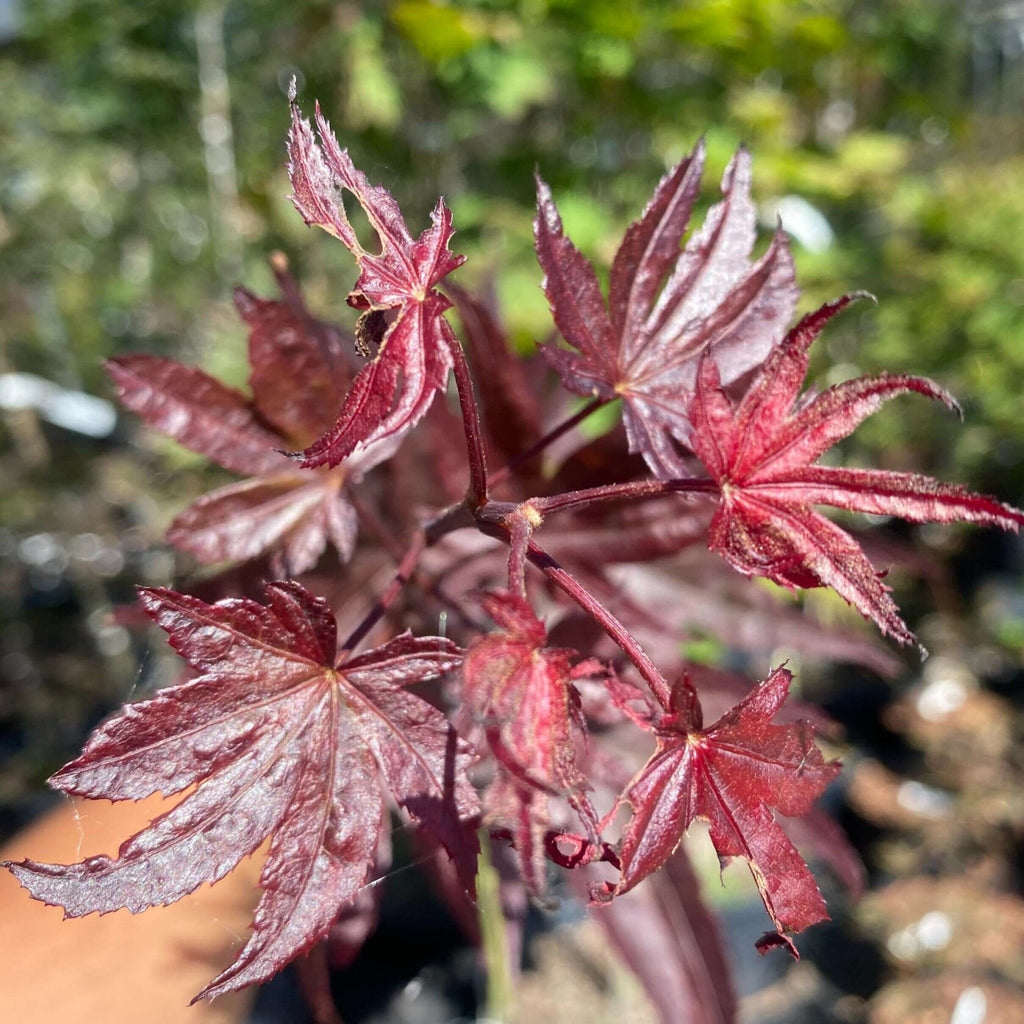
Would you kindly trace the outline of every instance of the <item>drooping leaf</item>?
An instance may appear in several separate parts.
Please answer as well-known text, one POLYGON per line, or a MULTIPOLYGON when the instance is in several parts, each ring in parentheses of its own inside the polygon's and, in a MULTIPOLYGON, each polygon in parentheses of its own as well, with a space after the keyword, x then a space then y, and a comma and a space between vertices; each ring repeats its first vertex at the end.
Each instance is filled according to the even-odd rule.
POLYGON ((122 356, 107 363, 121 402, 156 429, 248 479, 216 490, 200 498, 171 522, 167 540, 205 564, 253 559, 270 553, 272 569, 282 578, 312 569, 330 542, 344 562, 351 556, 357 533, 355 513, 343 490, 394 452, 394 441, 371 444, 333 471, 301 471, 281 451, 310 442, 333 424, 350 379, 345 340, 338 329, 314 318, 307 308, 279 253, 271 262, 282 292, 282 299, 263 299, 240 287, 235 293, 236 308, 248 326, 251 399, 192 367, 151 356, 122 356))
POLYGON ((779 935, 773 941, 795 950, 784 931, 798 931, 827 918, 824 902, 808 868, 775 819, 772 808, 790 816, 805 814, 840 768, 836 762, 826 763, 813 741, 813 730, 805 723, 778 725, 771 722, 785 701, 792 676, 785 668, 778 668, 710 728, 702 728, 700 705, 688 680, 682 676, 673 687, 671 706, 648 713, 636 709, 636 700, 621 683, 615 684, 620 705, 634 720, 657 736, 657 749, 623 794, 635 810, 622 838, 620 882, 605 889, 604 897, 624 894, 666 862, 695 817, 709 820, 712 841, 721 859, 744 856, 779 935))
POLYGON ((798 395, 807 371, 810 347, 828 320, 858 296, 851 295, 827 304, 799 322, 767 359, 738 405, 723 391, 721 375, 713 359, 703 358, 690 413, 694 429, 690 444, 722 491, 710 528, 709 545, 745 575, 761 575, 789 588, 829 585, 866 617, 903 644, 914 641, 885 585, 851 535, 811 508, 819 503, 853 511, 892 515, 914 522, 975 522, 1017 531, 1024 518, 1021 511, 963 488, 911 473, 815 465, 815 460, 891 398, 914 391, 959 409, 952 397, 934 382, 925 378, 888 374, 854 379, 801 399, 798 395))
POLYGON ((344 243, 356 259, 361 272, 347 302, 363 312, 356 335, 373 359, 356 377, 333 426, 302 452, 304 466, 335 465, 361 445, 402 434, 423 416, 437 391, 445 386, 453 360, 448 346, 455 343, 443 314, 452 304, 434 287, 465 260, 447 249, 453 233, 450 212, 441 199, 431 214, 432 225, 414 240, 393 197, 383 188, 371 185, 340 146, 317 104, 315 116, 320 144, 292 98, 288 151, 293 203, 308 225, 318 225, 344 243), (372 254, 362 246, 346 214, 341 194, 349 192, 364 210, 382 248, 372 254))
POLYGON ((490 593, 483 598, 484 608, 500 630, 478 638, 467 650, 463 664, 464 698, 487 730, 496 756, 512 774, 528 784, 554 794, 573 794, 581 800, 588 783, 577 762, 577 746, 583 741, 585 726, 580 713, 579 695, 573 684, 572 651, 545 648, 546 630, 526 601, 509 593, 490 593))
POLYGON ((487 792, 486 803, 489 818, 510 828, 527 885, 534 894, 544 891, 544 838, 550 824, 548 796, 561 797, 576 811, 589 838, 596 839, 597 817, 587 796, 588 780, 578 761, 586 740, 585 722, 574 680, 580 673, 593 674, 593 665, 572 666, 572 651, 546 648, 546 630, 526 601, 510 593, 488 593, 483 600, 485 609, 500 630, 480 637, 467 649, 463 664, 463 698, 474 717, 483 725, 490 747, 498 762, 498 771, 487 792))
POLYGON ((786 237, 779 229, 765 255, 752 265, 749 258, 756 231, 756 211, 750 197, 750 158, 744 149, 737 152, 722 180, 723 200, 710 209, 702 227, 679 250, 698 191, 704 159, 703 143, 662 179, 641 218, 628 229, 612 266, 608 305, 604 302, 594 269, 566 236, 548 186, 538 178, 538 214, 534 223, 538 258, 544 273, 543 285, 555 322, 571 350, 548 345, 542 350, 568 389, 580 394, 623 399, 623 417, 632 452, 641 452, 654 474, 668 478, 688 475, 675 442, 688 443, 691 431, 688 407, 700 354, 711 352, 724 381, 731 382, 759 364, 784 333, 798 297, 786 237))
POLYGON ((249 328, 248 351, 253 406, 264 422, 270 425, 293 447, 304 446, 319 437, 334 421, 353 375, 354 363, 354 340, 343 336, 338 327, 315 318, 308 310, 281 254, 275 254, 270 263, 283 293, 280 300, 262 299, 243 287, 236 288, 234 298, 236 309, 249 328))
POLYGON ((498 761, 495 770, 495 774, 484 795, 484 820, 493 832, 506 830, 512 844, 514 856, 518 861, 518 872, 528 893, 537 898, 543 895, 547 888, 547 852, 545 846, 545 838, 551 825, 550 809, 547 795, 536 787, 525 783, 498 761))
POLYGON ((245 475, 255 475, 287 469, 287 461, 280 453, 281 437, 261 422, 251 402, 241 393, 224 385, 201 370, 159 357, 147 355, 132 355, 111 358, 105 366, 117 388, 118 398, 124 406, 139 415, 146 423, 187 447, 231 471, 245 475))
POLYGON ((471 872, 475 850, 464 822, 478 813, 477 796, 464 774, 469 752, 441 713, 404 687, 459 665, 461 651, 448 640, 403 635, 375 649, 337 663, 335 621, 326 603, 292 581, 266 585, 268 604, 235 598, 212 605, 166 589, 142 589, 141 602, 200 676, 126 708, 93 733, 81 756, 53 776, 52 784, 69 794, 118 800, 193 789, 172 810, 123 843, 116 858, 99 856, 69 866, 26 862, 7 865, 35 898, 64 907, 68 916, 173 903, 205 882, 217 881, 268 838, 270 843, 252 935, 236 960, 199 995, 212 996, 263 980, 328 934, 341 908, 358 894, 377 855, 386 789, 471 872))

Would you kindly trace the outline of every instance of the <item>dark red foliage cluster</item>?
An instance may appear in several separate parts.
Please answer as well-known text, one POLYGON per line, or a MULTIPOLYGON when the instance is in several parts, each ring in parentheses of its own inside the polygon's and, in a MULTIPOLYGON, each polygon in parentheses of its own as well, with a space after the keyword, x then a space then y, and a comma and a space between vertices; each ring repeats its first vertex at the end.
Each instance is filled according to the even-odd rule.
MULTIPOLYGON (((141 589, 138 600, 196 674, 112 716, 50 782, 65 793, 116 800, 184 793, 175 807, 108 856, 63 866, 26 861, 8 866, 33 896, 75 915, 172 903, 269 843, 252 934, 237 958, 200 997, 263 981, 347 923, 347 934, 365 936, 375 911, 366 886, 388 870, 390 821, 400 815, 449 863, 447 892, 472 901, 479 840, 511 844, 525 891, 541 898, 555 870, 569 871, 668 1019, 688 999, 694 1020, 730 1020, 735 1012, 721 950, 681 840, 694 819, 706 820, 718 856, 747 860, 773 926, 757 946, 796 949, 791 935, 827 918, 824 899, 790 835, 819 840, 841 875, 858 879, 840 833, 812 806, 840 769, 814 745, 815 709, 787 700, 792 674, 777 666, 757 685, 681 658, 688 622, 756 655, 782 641, 891 669, 878 641, 820 626, 760 587, 743 591, 731 569, 793 588, 828 586, 901 644, 914 639, 859 541, 815 509, 821 505, 924 522, 967 521, 1017 530, 1024 513, 989 498, 912 474, 820 464, 817 460, 887 400, 910 390, 957 407, 945 390, 926 378, 881 374, 802 394, 811 343, 855 295, 827 304, 789 329, 798 296, 786 237, 780 227, 761 258, 751 261, 756 229, 748 153, 739 151, 724 174, 721 199, 687 236, 705 159, 702 145, 666 175, 613 258, 607 300, 592 266, 566 236, 549 188, 538 178, 537 253, 559 341, 526 361, 513 356, 492 309, 446 280, 464 259, 450 251, 452 216, 441 200, 415 239, 392 196, 358 172, 317 109, 317 136, 293 103, 288 150, 295 208, 350 249, 360 269, 347 303, 360 312, 351 334, 312 316, 280 256, 273 263, 282 297, 265 300, 239 288, 234 301, 249 331, 250 393, 232 390, 198 369, 143 354, 116 358, 108 366, 122 402, 153 427, 244 478, 203 496, 174 520, 167 539, 243 589, 214 603, 168 589, 141 589), (594 411, 621 398, 622 425, 593 440, 575 428, 594 411), (344 208, 348 199, 360 204, 379 240, 379 252, 363 248, 344 208), (422 635, 443 615, 448 636, 422 635), (571 407, 549 371, 565 389, 588 400, 571 407), (391 561, 390 582, 365 589, 391 561), (268 582, 250 595, 246 581, 261 573, 268 582), (444 393, 454 373, 459 412, 444 393), (447 316, 455 305, 466 350, 447 316)), ((334 950, 344 960, 355 954, 351 938, 334 950)))

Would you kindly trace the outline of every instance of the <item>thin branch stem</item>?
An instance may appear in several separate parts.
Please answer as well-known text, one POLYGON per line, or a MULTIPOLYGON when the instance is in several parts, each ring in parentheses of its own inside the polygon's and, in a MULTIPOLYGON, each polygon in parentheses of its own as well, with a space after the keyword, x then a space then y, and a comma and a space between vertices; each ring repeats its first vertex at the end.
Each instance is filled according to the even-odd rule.
POLYGON ((379 596, 370 611, 345 641, 343 650, 348 651, 353 650, 378 622, 408 583, 419 559, 427 544, 426 531, 419 528, 405 553, 393 578, 379 596))
MULTIPOLYGON (((363 526, 373 533, 396 562, 400 563, 405 556, 406 549, 400 540, 371 508, 352 489, 347 492, 347 498, 355 509, 363 526)), ((444 607, 455 614, 464 624, 473 628, 480 628, 480 621, 466 611, 459 601, 449 595, 439 579, 430 576, 421 570, 415 570, 410 581, 424 592, 432 596, 444 607)), ((428 532, 425 546, 429 547, 433 542, 428 532)))
POLYGON ((508 562, 509 590, 521 598, 526 599, 525 575, 527 552, 533 528, 533 524, 521 507, 509 519, 509 551, 508 562))
MULTIPOLYGON (((447 328, 444 333, 453 361, 453 367, 459 398, 467 446, 470 471, 469 501, 474 508, 484 505, 488 499, 488 480, 479 413, 470 370, 463 350, 451 329, 447 328)), ((446 328, 448 321, 442 321, 446 328)))
POLYGON ((716 494, 720 491, 719 485, 711 479, 685 479, 669 480, 645 480, 607 485, 549 496, 529 499, 529 504, 543 516, 553 512, 581 508, 598 502, 648 498, 671 493, 716 494))
POLYGON ((671 690, 667 681, 635 638, 621 622, 547 552, 533 541, 528 544, 527 558, 584 611, 598 623, 635 666, 650 687, 657 700, 665 708, 669 707, 671 690))
POLYGON ((515 470, 541 453, 551 444, 609 402, 607 398, 595 398, 575 413, 549 431, 528 448, 514 457, 503 467, 488 477, 488 485, 494 486, 503 481, 515 470))

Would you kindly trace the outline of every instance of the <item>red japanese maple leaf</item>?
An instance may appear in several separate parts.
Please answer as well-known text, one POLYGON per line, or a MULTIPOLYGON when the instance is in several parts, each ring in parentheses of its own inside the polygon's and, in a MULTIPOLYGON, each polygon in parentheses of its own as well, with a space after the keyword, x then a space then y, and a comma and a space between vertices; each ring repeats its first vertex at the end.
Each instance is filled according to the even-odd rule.
POLYGON ((169 527, 168 541, 205 563, 247 560, 271 553, 278 575, 298 574, 314 566, 330 540, 344 561, 353 551, 357 531, 356 514, 344 494, 344 487, 390 455, 394 446, 388 441, 368 447, 332 471, 302 471, 280 451, 311 442, 332 424, 350 381, 346 341, 337 329, 314 318, 307 309, 280 258, 273 265, 284 295, 281 300, 264 300, 241 288, 236 289, 234 302, 249 327, 250 399, 197 369, 154 356, 137 355, 114 358, 106 364, 122 403, 152 426, 226 468, 250 478, 206 494, 178 516, 169 527))
POLYGON ((470 644, 463 661, 464 701, 485 728, 489 743, 501 768, 488 794, 488 808, 496 818, 510 824, 528 885, 535 891, 543 889, 543 839, 549 823, 546 795, 563 796, 578 813, 589 836, 596 840, 597 817, 586 795, 589 783, 577 760, 585 740, 586 730, 579 694, 572 680, 600 671, 594 660, 572 665, 573 651, 545 647, 547 631, 526 601, 509 593, 492 593, 484 596, 484 608, 500 629, 470 644))
POLYGON ((788 816, 805 814, 840 768, 837 762, 826 763, 813 741, 813 729, 805 723, 777 725, 770 722, 786 700, 792 676, 786 668, 778 668, 708 729, 703 729, 700 705, 685 675, 674 684, 669 707, 648 714, 637 710, 635 695, 619 683, 612 692, 628 715, 657 737, 657 750, 627 787, 625 795, 635 812, 624 833, 621 850, 621 878, 617 886, 605 885, 604 898, 627 892, 667 861, 692 821, 697 817, 709 820, 711 839, 721 858, 745 857, 767 910, 780 934, 760 940, 762 948, 781 942, 796 953, 791 941, 782 937, 783 930, 798 931, 827 918, 824 902, 809 869, 773 816, 772 807, 788 816))
POLYGON ((691 432, 688 406, 701 353, 710 351, 724 381, 733 381, 761 362, 783 335, 798 297, 786 236, 779 229, 765 255, 752 265, 749 258, 756 232, 756 210, 750 198, 750 157, 742 148, 727 168, 722 183, 723 200, 709 210, 703 226, 679 249, 699 187, 705 148, 700 141, 692 153, 662 179, 641 218, 628 228, 611 268, 609 299, 606 307, 594 269, 566 236, 548 186, 538 178, 538 214, 534 224, 538 258, 545 276, 543 284, 557 328, 575 352, 549 345, 542 350, 568 389, 580 394, 623 399, 623 417, 631 450, 642 454, 655 475, 668 478, 688 475, 674 441, 688 442, 691 432))
POLYGON ((588 782, 577 764, 576 747, 586 733, 574 678, 594 672, 594 662, 573 667, 571 650, 545 648, 546 629, 527 602, 509 593, 489 593, 482 599, 486 611, 499 627, 499 631, 481 637, 467 649, 463 663, 464 699, 486 727, 497 758, 523 782, 555 794, 583 793, 588 782))
POLYGON ((358 374, 333 427, 303 452, 303 466, 335 465, 361 445, 402 434, 424 415, 437 391, 444 387, 453 362, 449 346, 456 343, 443 313, 452 304, 433 287, 465 260, 448 250, 452 232, 451 213, 440 199, 431 215, 432 225, 414 240, 393 197, 383 187, 371 186, 338 143, 318 104, 315 115, 321 144, 316 143, 310 123, 304 119, 291 95, 292 122, 288 145, 292 201, 308 225, 318 225, 345 243, 359 264, 360 276, 347 301, 353 307, 364 311, 355 334, 373 360, 358 374), (340 196, 347 190, 363 208, 382 248, 377 254, 364 249, 351 225, 340 196))
POLYGON ((761 575, 789 588, 829 585, 884 632, 905 643, 914 641, 886 587, 852 536, 814 510, 811 505, 824 504, 853 511, 892 515, 918 523, 963 521, 995 525, 1016 531, 1024 519, 1022 511, 963 488, 911 473, 816 465, 814 461, 890 398, 911 391, 939 400, 959 413, 955 400, 935 382, 921 377, 891 374, 853 379, 816 394, 798 397, 808 366, 809 348, 828 320, 858 296, 852 294, 825 305, 800 321, 767 359, 738 405, 722 389, 720 372, 713 359, 703 358, 689 415, 694 429, 690 444, 722 491, 709 531, 709 545, 745 575, 761 575))
POLYGON ((50 779, 63 792, 95 798, 138 800, 158 791, 169 795, 195 786, 176 806, 122 845, 116 858, 97 856, 69 866, 26 862, 8 865, 31 895, 74 917, 126 907, 133 912, 180 899, 203 883, 216 881, 270 837, 252 936, 234 963, 195 997, 212 996, 264 980, 327 934, 343 906, 357 896, 377 855, 385 800, 382 786, 449 850, 470 878, 474 863, 473 835, 463 823, 479 811, 475 792, 464 775, 469 753, 441 712, 404 687, 457 666, 462 652, 446 639, 402 635, 364 654, 337 661, 335 621, 326 603, 292 581, 267 584, 267 604, 235 598, 211 605, 167 589, 142 589, 142 604, 200 676, 126 708, 93 733, 82 754, 50 779))

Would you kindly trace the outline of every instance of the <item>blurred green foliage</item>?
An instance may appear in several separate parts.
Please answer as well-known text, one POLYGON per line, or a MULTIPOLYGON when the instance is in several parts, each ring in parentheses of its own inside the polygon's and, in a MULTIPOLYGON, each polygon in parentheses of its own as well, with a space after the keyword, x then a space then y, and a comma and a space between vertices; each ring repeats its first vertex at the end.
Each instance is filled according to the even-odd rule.
POLYGON ((0 128, 5 168, 0 180, 0 368, 30 370, 72 386, 104 392, 100 360, 112 352, 136 349, 176 354, 239 382, 243 374, 242 335, 229 302, 235 280, 267 290, 266 254, 285 249, 320 312, 344 320, 353 270, 344 248, 306 230, 288 203, 283 149, 288 81, 296 75, 306 111, 317 97, 359 166, 395 193, 416 230, 441 191, 454 207, 458 246, 471 257, 462 280, 474 283, 499 274, 499 295, 516 340, 525 347, 551 330, 530 245, 534 168, 551 183, 573 238, 598 264, 606 266, 625 225, 636 216, 661 173, 704 132, 710 153, 707 195, 736 145, 746 140, 755 154, 755 187, 769 228, 781 198, 799 194, 825 219, 833 240, 795 245, 807 306, 845 290, 868 287, 880 298, 837 323, 818 367, 836 374, 907 368, 932 374, 966 400, 969 426, 963 431, 907 400, 857 436, 877 462, 917 466, 997 489, 1010 501, 1024 495, 1024 421, 1016 412, 1024 371, 1024 152, 1022 70, 1004 59, 1000 4, 950 0, 450 0, 351 3, 175 0, 8 0, 0 5, 0 128))

